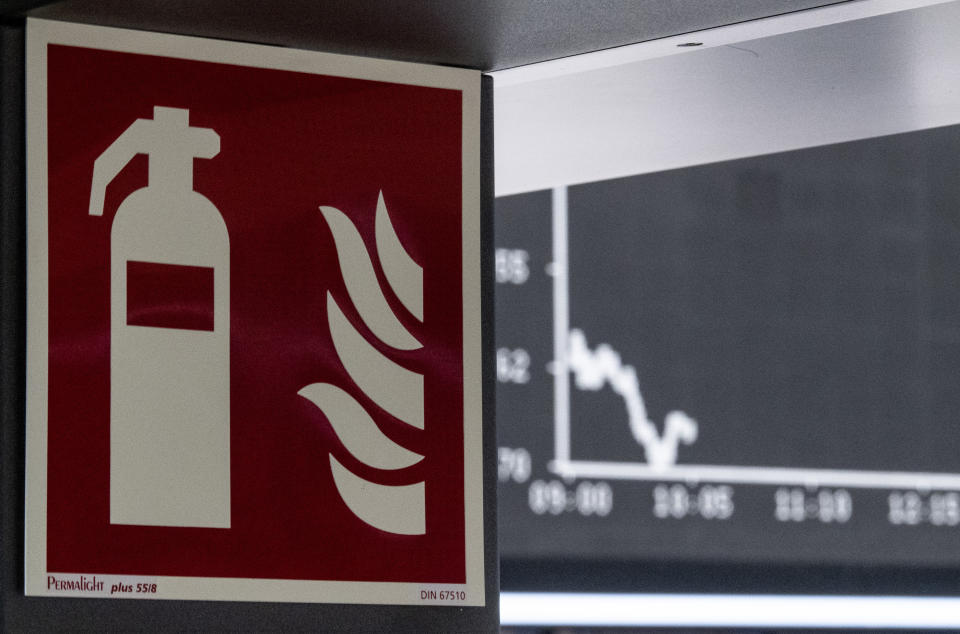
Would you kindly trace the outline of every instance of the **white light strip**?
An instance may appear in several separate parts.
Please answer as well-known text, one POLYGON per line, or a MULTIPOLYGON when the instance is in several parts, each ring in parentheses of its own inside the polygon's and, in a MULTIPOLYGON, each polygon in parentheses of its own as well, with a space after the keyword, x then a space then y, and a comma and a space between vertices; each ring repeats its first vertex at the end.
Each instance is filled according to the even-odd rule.
POLYGON ((489 73, 495 80, 495 87, 499 88, 605 68, 719 46, 733 45, 741 42, 866 18, 943 3, 952 0, 853 0, 831 5, 673 36, 500 70, 489 73), (679 46, 695 42, 697 46, 679 46))
POLYGON ((751 595, 521 593, 503 592, 500 598, 501 624, 507 626, 671 626, 750 627, 896 628, 960 628, 960 598, 920 597, 781 596, 751 595))

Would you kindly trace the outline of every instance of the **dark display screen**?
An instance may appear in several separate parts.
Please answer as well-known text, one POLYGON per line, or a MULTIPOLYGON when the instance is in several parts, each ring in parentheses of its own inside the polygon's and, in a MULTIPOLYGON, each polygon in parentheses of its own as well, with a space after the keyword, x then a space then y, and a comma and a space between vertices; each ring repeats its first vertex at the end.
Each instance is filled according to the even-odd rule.
POLYGON ((960 127, 948 127, 498 198, 495 212, 497 399, 501 555, 510 559, 768 565, 950 567, 960 563, 960 127))

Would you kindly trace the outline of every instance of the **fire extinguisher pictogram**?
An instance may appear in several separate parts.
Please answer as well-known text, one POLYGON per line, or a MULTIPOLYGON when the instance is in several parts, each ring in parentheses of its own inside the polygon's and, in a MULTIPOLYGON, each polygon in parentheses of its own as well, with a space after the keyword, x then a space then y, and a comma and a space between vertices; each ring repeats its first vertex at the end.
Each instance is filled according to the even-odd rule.
POLYGON ((94 164, 89 213, 102 216, 106 186, 137 153, 149 155, 148 186, 132 193, 120 204, 111 226, 110 360, 110 523, 117 524, 230 528, 229 236, 223 218, 212 202, 193 189, 193 158, 214 158, 220 151, 220 137, 214 130, 189 126, 189 110, 155 106, 153 119, 136 119, 100 156, 94 164))

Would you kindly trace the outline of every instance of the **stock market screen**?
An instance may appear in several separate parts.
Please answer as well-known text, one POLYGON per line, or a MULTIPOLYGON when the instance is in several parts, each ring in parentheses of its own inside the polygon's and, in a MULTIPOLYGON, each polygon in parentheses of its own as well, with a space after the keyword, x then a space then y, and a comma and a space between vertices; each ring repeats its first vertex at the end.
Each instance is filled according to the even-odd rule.
POLYGON ((959 566, 960 551, 960 125, 513 195, 497 199, 495 209, 495 293, 500 542, 503 558, 865 566, 959 566))

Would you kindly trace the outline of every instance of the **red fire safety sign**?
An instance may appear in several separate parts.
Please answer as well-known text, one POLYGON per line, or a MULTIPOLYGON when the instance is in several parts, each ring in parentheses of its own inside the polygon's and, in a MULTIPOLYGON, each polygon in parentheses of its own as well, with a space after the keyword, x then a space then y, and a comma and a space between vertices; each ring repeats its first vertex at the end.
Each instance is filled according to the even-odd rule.
POLYGON ((483 605, 480 343, 479 72, 80 25, 33 20, 28 22, 28 365, 26 591, 31 595, 126 598, 483 605))

